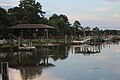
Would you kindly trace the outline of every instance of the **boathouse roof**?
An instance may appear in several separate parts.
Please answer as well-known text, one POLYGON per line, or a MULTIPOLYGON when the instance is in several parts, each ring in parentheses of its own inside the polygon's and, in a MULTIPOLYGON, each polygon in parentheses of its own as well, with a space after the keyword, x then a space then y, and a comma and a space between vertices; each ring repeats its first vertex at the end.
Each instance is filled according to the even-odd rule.
POLYGON ((8 29, 50 29, 55 27, 53 27, 48 25, 40 24, 20 24, 13 26, 8 29))

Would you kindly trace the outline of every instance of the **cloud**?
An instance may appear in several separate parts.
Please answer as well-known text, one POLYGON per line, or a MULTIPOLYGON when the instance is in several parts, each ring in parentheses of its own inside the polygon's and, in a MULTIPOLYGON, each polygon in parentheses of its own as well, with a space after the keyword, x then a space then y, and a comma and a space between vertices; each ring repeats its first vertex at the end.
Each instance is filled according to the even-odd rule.
POLYGON ((109 4, 116 3, 120 2, 120 0, 103 0, 104 5, 105 4, 109 4))
POLYGON ((110 8, 95 8, 97 9, 93 9, 93 11, 103 12, 106 11, 110 10, 110 8))
POLYGON ((35 78, 30 80, 66 80, 64 79, 56 76, 51 72, 42 72, 41 76, 40 74, 39 76, 41 77, 37 77, 35 78))
POLYGON ((96 16, 94 15, 71 15, 73 16, 69 15, 69 19, 72 20, 92 20, 96 19, 96 16))
POLYGON ((105 0, 103 1, 110 2, 120 2, 120 0, 105 0))
POLYGON ((19 0, 0 0, 0 6, 17 6, 19 2, 19 0))
POLYGON ((113 17, 120 18, 120 15, 118 14, 114 15, 113 16, 113 17))
POLYGON ((10 68, 9 71, 10 75, 9 73, 10 77, 10 80, 22 80, 20 71, 15 69, 10 68))
POLYGON ((87 26, 96 27, 97 26, 101 29, 119 29, 120 31, 120 22, 119 24, 120 18, 116 18, 116 17, 111 15, 109 16, 103 16, 105 15, 101 16, 96 15, 92 14, 94 15, 88 14, 90 15, 84 14, 80 15, 82 14, 77 14, 75 15, 68 15, 69 17, 70 22, 73 24, 75 20, 77 20, 81 22, 82 24, 82 26, 87 26))

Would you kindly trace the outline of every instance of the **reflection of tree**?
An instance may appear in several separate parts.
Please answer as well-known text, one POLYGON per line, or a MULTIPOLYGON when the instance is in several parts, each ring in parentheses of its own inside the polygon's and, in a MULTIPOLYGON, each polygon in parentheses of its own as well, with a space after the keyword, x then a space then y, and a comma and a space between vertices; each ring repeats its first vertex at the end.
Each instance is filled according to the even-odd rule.
POLYGON ((41 75, 42 71, 42 67, 38 66, 40 67, 37 66, 33 67, 24 67, 16 68, 20 70, 21 74, 23 80, 31 79, 35 77, 37 75, 41 75))
POLYGON ((43 60, 46 60, 48 61, 48 58, 46 59, 46 56, 49 56, 44 54, 47 54, 44 52, 45 53, 41 52, 43 53, 39 52, 40 53, 32 52, 26 52, 22 51, 24 52, 20 52, 8 53, 10 52, 6 53, 1 53, 0 56, 0 61, 3 62, 8 62, 9 63, 9 67, 10 67, 20 70, 22 78, 24 79, 22 80, 26 80, 30 78, 33 78, 37 75, 41 75, 42 69, 42 67, 47 67, 48 68, 54 66, 53 64, 47 62, 47 65, 46 63, 44 64, 40 64, 39 62, 43 60))
POLYGON ((68 56, 68 52, 66 51, 66 47, 68 46, 55 46, 54 49, 48 54, 53 55, 51 57, 54 61, 58 61, 56 60, 61 59, 62 60, 67 58, 68 56))
POLYGON ((1 53, 0 56, 0 61, 3 62, 9 62, 9 65, 12 66, 35 66, 40 64, 40 62, 44 63, 44 62, 48 63, 49 58, 51 58, 55 61, 59 59, 60 59, 62 60, 67 58, 68 56, 68 47, 66 46, 53 46, 55 47, 50 48, 52 47, 46 47, 42 50, 36 51, 38 52, 28 52, 24 51, 20 52, 11 52, 1 53))
POLYGON ((58 61, 56 60, 60 59, 62 60, 67 58, 68 56, 68 47, 66 46, 55 46, 51 47, 45 47, 41 50, 37 49, 39 50, 36 52, 28 52, 24 51, 18 52, 4 52, 0 54, 0 62, 8 62, 10 67, 20 70, 21 74, 23 79, 25 80, 29 78, 33 78, 36 74, 41 75, 42 69, 42 67, 46 67, 48 68, 54 66, 52 63, 49 63, 49 59, 51 58, 55 61, 58 61))
POLYGON ((55 61, 59 59, 61 59, 62 60, 67 58, 68 56, 68 47, 63 45, 58 45, 60 46, 56 45, 55 46, 51 46, 47 47, 43 46, 44 47, 37 49, 40 51, 36 52, 41 55, 42 61, 43 62, 45 58, 47 59, 51 58, 55 61))
POLYGON ((35 66, 33 67, 16 67, 15 69, 19 70, 20 72, 21 77, 20 75, 21 79, 22 77, 22 80, 26 80, 31 79, 36 77, 36 75, 41 75, 42 71, 42 66, 35 66))

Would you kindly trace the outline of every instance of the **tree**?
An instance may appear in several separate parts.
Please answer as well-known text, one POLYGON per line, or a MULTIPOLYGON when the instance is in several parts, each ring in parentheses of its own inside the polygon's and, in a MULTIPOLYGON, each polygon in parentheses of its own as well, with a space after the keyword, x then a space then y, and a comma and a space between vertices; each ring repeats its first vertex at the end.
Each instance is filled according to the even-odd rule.
POLYGON ((0 38, 4 38, 8 36, 7 33, 8 35, 7 30, 10 25, 10 22, 9 17, 6 10, 0 7, 0 38))
POLYGON ((53 14, 49 19, 49 25, 56 27, 53 29, 55 30, 51 32, 53 32, 53 34, 57 35, 55 34, 60 35, 66 35, 64 34, 70 35, 72 33, 70 28, 70 24, 68 20, 67 16, 66 16, 62 14, 61 15, 53 14))
POLYGON ((79 21, 75 21, 73 25, 74 28, 75 26, 74 35, 75 35, 79 37, 79 34, 83 35, 84 34, 83 27, 82 27, 80 22, 79 21))
POLYGON ((104 30, 104 34, 107 35, 117 35, 117 30, 110 30, 106 29, 108 30, 104 30))
POLYGON ((88 25, 86 28, 85 26, 85 31, 90 31, 90 27, 88 25))
POLYGON ((93 30, 93 35, 96 36, 98 36, 100 32, 99 28, 97 27, 93 28, 92 32, 93 30))
POLYGON ((90 36, 91 33, 90 28, 88 25, 86 28, 85 26, 85 32, 86 36, 90 36))
POLYGON ((81 31, 82 28, 81 23, 79 21, 75 21, 73 25, 76 29, 76 30, 80 29, 81 31))
POLYGON ((64 32, 64 34, 71 35, 72 33, 71 29, 70 28, 71 23, 70 25, 68 18, 68 17, 65 15, 62 14, 59 16, 62 23, 63 24, 65 24, 60 26, 63 28, 64 32))
POLYGON ((35 2, 35 0, 21 0, 19 6, 17 7, 12 8, 8 10, 8 12, 12 17, 14 19, 14 23, 18 24, 19 23, 40 23, 41 21, 42 18, 43 20, 45 12, 42 11, 42 7, 40 3, 39 2, 35 2))
POLYGON ((51 30, 51 34, 56 35, 60 34, 60 29, 58 28, 58 24, 59 20, 60 20, 58 15, 56 14, 54 14, 50 17, 49 18, 48 24, 54 27, 55 28, 51 30))
POLYGON ((23 16, 22 11, 20 8, 21 7, 16 7, 8 9, 8 13, 12 22, 12 25, 15 25, 19 23, 23 23, 21 21, 23 16))
POLYGON ((97 27, 93 28, 93 31, 99 31, 99 29, 100 28, 97 27))

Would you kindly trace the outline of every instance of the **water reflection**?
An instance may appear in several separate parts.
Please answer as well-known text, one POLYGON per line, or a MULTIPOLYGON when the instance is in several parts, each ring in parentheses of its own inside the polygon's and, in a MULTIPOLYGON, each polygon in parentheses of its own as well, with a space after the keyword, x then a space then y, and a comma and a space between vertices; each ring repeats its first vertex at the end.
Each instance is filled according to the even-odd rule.
POLYGON ((45 68, 54 67, 55 65, 49 62, 49 59, 53 59, 54 61, 66 59, 68 56, 68 47, 66 46, 67 47, 63 46, 56 46, 44 47, 44 45, 41 49, 41 47, 37 48, 37 51, 35 52, 24 51, 16 52, 1 52, 0 55, 0 62, 7 62, 9 63, 9 67, 15 69, 19 70, 22 77, 22 80, 26 80, 30 78, 33 78, 37 75, 41 75, 42 72, 42 68, 45 68))
MULTIPOLYGON (((101 76, 103 76, 102 71, 106 71, 105 73, 107 73, 107 69, 105 70, 103 70, 105 66, 103 68, 104 63, 100 62, 100 61, 106 62, 109 60, 105 60, 103 61, 103 58, 108 59, 105 57, 110 57, 107 55, 108 56, 101 54, 103 56, 93 57, 91 59, 91 55, 95 54, 97 55, 102 52, 103 49, 107 47, 111 47, 111 45, 118 45, 118 43, 112 44, 114 43, 109 42, 101 45, 87 45, 69 46, 60 45, 45 47, 46 46, 38 47, 36 52, 20 51, 22 52, 1 52, 0 55, 0 62, 9 62, 11 80, 46 80, 44 79, 51 80, 61 80, 61 78, 56 78, 56 77, 61 75, 62 76, 62 80, 72 80, 71 78, 74 74, 73 80, 79 80, 80 77, 78 76, 83 75, 86 75, 90 73, 90 75, 99 72, 101 76), (83 56, 73 56, 73 54, 83 54, 83 56), (49 69, 55 69, 51 71, 54 72, 49 74, 49 69), (88 57, 82 57, 88 55, 89 55, 89 59, 88 57), (43 72, 46 70, 47 73, 43 72), (64 72, 64 74, 63 71, 67 71, 68 72, 64 72), (63 75, 61 73, 58 72, 62 72, 63 73, 63 75), (79 73, 80 75, 78 75, 79 73), (51 75, 52 74, 54 75, 51 75), (75 74, 77 75, 74 75, 75 74), (54 78, 51 78, 52 77, 54 78)), ((81 79, 84 80, 90 80, 86 78, 88 77, 84 77, 81 76, 81 79)), ((93 80, 95 80, 95 78, 90 79, 93 80)), ((117 50, 120 50, 118 48, 117 46, 117 50)), ((96 77, 99 80, 98 77, 100 76, 96 77)), ((117 52, 119 51, 115 51, 117 52)), ((111 61, 110 59, 109 61, 111 61)))
POLYGON ((19 69, 21 75, 23 79, 24 80, 31 79, 36 77, 36 75, 39 75, 40 76, 42 72, 42 67, 35 66, 33 67, 20 67, 15 69, 19 69))

